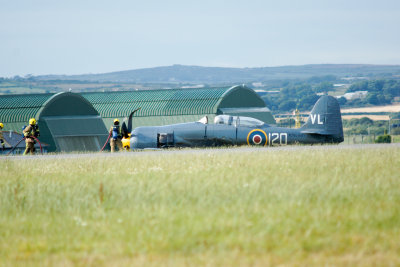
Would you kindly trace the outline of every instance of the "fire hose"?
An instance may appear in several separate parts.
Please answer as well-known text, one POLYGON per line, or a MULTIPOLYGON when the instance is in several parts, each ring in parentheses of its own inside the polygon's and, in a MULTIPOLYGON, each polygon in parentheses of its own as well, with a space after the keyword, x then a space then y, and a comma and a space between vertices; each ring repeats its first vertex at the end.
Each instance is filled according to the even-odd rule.
POLYGON ((42 146, 39 140, 35 137, 32 137, 39 143, 41 154, 43 154, 42 146))
MULTIPOLYGON (((21 142, 27 138, 25 137, 24 137, 19 141, 18 141, 16 145, 8 152, 6 156, 10 155, 21 142)), ((43 154, 42 146, 40 142, 36 137, 32 136, 39 144, 40 148, 41 154, 43 154)))
POLYGON ((13 148, 12 146, 12 149, 7 153, 6 157, 7 156, 12 153, 17 146, 24 140, 25 140, 25 137, 24 137, 18 142, 17 143, 13 148))
POLYGON ((103 151, 107 144, 110 138, 112 133, 110 132, 106 141, 103 147, 102 146, 101 153, 103 151))

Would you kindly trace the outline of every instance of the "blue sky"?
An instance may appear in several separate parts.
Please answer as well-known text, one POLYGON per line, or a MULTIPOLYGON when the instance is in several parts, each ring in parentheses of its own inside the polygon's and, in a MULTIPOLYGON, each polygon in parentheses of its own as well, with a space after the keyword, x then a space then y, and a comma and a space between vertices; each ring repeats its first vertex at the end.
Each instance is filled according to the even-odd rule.
POLYGON ((400 0, 312 0, 290 1, 285 0, 211 1, 171 0, 167 1, 149 0, 145 1, 127 0, 79 0, 60 1, 48 0, 0 0, 0 77, 10 77, 15 75, 70 74, 99 73, 177 64, 207 66, 236 67, 256 67, 332 63, 393 64, 400 64, 400 0))

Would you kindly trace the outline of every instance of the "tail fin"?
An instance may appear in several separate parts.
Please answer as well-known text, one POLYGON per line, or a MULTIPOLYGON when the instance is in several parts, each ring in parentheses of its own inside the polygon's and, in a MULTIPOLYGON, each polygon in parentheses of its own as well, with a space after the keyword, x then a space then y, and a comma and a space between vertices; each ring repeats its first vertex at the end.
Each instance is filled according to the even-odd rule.
POLYGON ((344 140, 343 135, 343 130, 342 121, 339 103, 335 97, 329 96, 322 96, 316 103, 313 108, 309 116, 307 121, 301 128, 301 132, 304 133, 331 136, 333 142, 341 142, 344 140))

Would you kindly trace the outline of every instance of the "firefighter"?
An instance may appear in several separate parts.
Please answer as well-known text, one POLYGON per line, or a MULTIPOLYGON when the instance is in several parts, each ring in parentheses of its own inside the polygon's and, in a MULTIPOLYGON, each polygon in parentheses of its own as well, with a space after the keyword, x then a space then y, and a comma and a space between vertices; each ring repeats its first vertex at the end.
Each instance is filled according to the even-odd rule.
POLYGON ((5 143, 3 135, 2 130, 4 126, 4 124, 2 123, 0 123, 0 141, 3 152, 5 148, 5 143))
POLYGON ((123 149, 122 142, 122 138, 123 136, 121 128, 119 124, 119 120, 115 118, 113 126, 110 129, 109 134, 111 135, 110 144, 111 148, 111 152, 115 152, 115 147, 117 146, 119 151, 122 151, 123 149))
POLYGON ((35 151, 35 147, 34 146, 35 142, 35 138, 39 137, 40 135, 39 128, 37 124, 36 125, 36 120, 33 118, 32 117, 29 121, 29 125, 23 130, 24 138, 25 136, 26 148, 24 154, 25 155, 29 153, 32 155, 34 155, 35 151))

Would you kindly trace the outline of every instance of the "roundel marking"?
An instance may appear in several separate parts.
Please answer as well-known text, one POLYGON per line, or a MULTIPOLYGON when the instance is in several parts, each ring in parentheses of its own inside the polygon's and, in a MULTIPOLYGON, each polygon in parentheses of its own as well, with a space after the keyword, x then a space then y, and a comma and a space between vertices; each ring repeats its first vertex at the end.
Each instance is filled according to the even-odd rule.
POLYGON ((258 145, 259 144, 262 142, 262 137, 259 135, 254 135, 252 139, 253 143, 258 145))
POLYGON ((250 131, 247 136, 247 141, 248 145, 261 145, 266 146, 267 144, 268 139, 267 135, 263 130, 259 129, 255 129, 251 131, 250 131))

